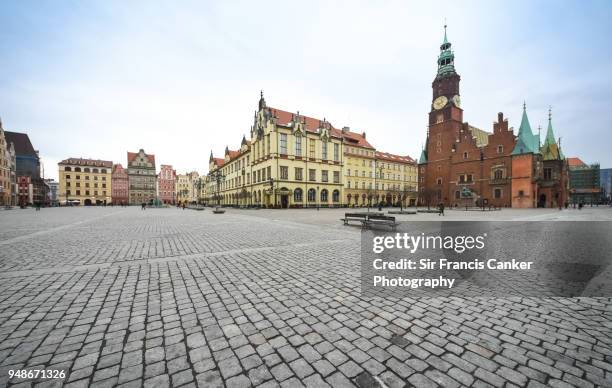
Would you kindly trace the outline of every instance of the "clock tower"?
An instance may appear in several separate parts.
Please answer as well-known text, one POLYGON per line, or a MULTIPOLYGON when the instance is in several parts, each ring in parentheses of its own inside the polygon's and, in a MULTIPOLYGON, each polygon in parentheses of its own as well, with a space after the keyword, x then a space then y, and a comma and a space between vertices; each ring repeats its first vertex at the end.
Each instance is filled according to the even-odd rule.
POLYGON ((462 113, 459 89, 460 77, 455 70, 454 63, 454 53, 451 49, 451 44, 448 40, 446 30, 447 26, 445 24, 444 40, 440 47, 440 52, 437 62, 437 73, 432 85, 433 95, 429 123, 430 126, 444 121, 451 120, 462 122, 462 113))

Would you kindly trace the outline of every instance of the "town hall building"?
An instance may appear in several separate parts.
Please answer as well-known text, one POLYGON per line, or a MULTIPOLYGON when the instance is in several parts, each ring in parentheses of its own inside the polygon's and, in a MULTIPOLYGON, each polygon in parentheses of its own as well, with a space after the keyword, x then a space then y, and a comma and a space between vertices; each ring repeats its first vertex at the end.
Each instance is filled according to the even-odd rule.
POLYGON ((473 206, 518 207, 522 208, 541 207, 559 207, 567 201, 568 173, 567 164, 559 143, 555 140, 550 111, 546 139, 542 145, 539 134, 533 134, 524 104, 518 135, 509 127, 507 118, 500 112, 491 132, 484 131, 463 121, 463 111, 460 98, 460 77, 454 67, 454 53, 448 40, 445 27, 445 32, 438 59, 438 70, 432 85, 433 95, 426 142, 419 161, 419 201, 420 205, 473 206))

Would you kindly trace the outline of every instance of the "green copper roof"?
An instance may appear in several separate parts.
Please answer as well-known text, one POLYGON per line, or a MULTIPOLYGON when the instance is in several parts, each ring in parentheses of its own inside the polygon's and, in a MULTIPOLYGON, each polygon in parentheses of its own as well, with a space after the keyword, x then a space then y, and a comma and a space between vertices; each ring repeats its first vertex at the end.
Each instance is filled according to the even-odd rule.
POLYGON ((454 54, 451 48, 451 43, 448 41, 446 29, 446 24, 443 29, 445 29, 443 42, 440 48, 440 53, 438 59, 438 67, 437 76, 451 74, 455 73, 454 62, 454 54))
POLYGON ((418 163, 420 164, 427 163, 427 158, 425 149, 422 149, 422 150, 418 163))
POLYGON ((546 137, 544 143, 541 148, 541 152, 544 160, 562 160, 565 158, 560 147, 556 142, 552 125, 552 114, 549 108, 549 116, 547 132, 546 137))
POLYGON ((447 27, 445 24, 444 29, 444 36, 443 45, 449 43, 447 37, 447 27))
POLYGON ((540 140, 539 135, 534 135, 531 128, 526 112, 526 107, 524 103, 523 109, 523 113, 518 135, 517 142, 513 151, 511 155, 515 155, 529 153, 540 153, 540 140))

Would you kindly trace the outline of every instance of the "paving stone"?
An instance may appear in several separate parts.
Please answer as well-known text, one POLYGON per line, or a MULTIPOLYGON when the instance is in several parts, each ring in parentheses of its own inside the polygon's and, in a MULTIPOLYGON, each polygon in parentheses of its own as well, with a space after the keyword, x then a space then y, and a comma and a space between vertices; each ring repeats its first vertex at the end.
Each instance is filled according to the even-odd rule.
MULTIPOLYGON (((222 219, 208 213, 158 209, 142 212, 134 208, 43 209, 46 218, 34 218, 27 212, 4 212, 0 228, 0 320, 0 370, 41 367, 67 370, 66 385, 123 386, 215 386, 252 384, 266 386, 355 386, 355 379, 365 372, 393 388, 404 383, 421 387, 434 383, 444 385, 571 386, 584 387, 612 385, 612 356, 609 327, 612 316, 611 301, 604 298, 440 298, 390 301, 362 299, 358 272, 360 231, 337 226, 345 209, 269 211, 228 210, 222 219), (6 243, 18 231, 22 244, 6 243)), ((506 209, 487 215, 489 221, 511 214, 574 217, 582 213, 506 209)), ((456 220, 482 216, 455 212, 456 220)), ((37 387, 53 386, 56 382, 40 382, 37 387)), ((9 384, 0 372, 0 387, 9 384)))
POLYGON ((147 388, 161 388, 170 387, 170 383, 169 376, 165 374, 164 375, 160 375, 155 377, 153 377, 144 381, 144 387, 147 388))

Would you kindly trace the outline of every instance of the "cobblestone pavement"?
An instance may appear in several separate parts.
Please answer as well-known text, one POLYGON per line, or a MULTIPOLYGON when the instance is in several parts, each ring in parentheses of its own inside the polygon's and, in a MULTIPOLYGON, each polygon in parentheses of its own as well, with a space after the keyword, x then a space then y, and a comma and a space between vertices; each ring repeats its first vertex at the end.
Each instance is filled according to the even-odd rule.
MULTIPOLYGON (((340 225, 341 210, 231 211, 219 216, 210 212, 170 209, 67 208, 0 212, 0 386, 132 387, 197 386, 260 387, 429 386, 612 386, 612 298, 519 298, 489 299, 441 298, 389 300, 363 298, 360 294, 359 263, 359 229, 340 225), (65 379, 9 379, 9 370, 65 370, 65 379)), ((611 209, 586 209, 580 212, 569 210, 500 211, 486 214, 450 211, 447 219, 612 219, 611 209)), ((436 215, 399 216, 399 220, 435 219, 436 215)))

